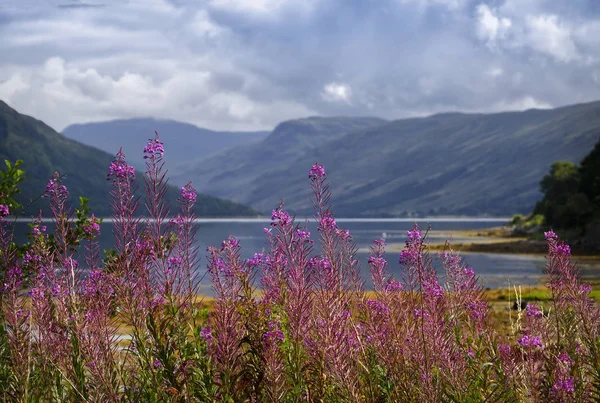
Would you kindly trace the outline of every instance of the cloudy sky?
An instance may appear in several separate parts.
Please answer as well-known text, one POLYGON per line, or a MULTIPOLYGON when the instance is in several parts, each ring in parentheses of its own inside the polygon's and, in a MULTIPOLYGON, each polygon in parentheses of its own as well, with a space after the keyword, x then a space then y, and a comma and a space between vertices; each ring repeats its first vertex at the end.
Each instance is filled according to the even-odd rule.
POLYGON ((144 116, 175 119, 214 129, 269 129, 282 120, 311 115, 374 115, 392 119, 447 111, 491 111, 545 108, 600 99, 600 0, 73 0, 0 0, 0 98, 21 112, 35 116, 59 130, 72 123, 144 116))

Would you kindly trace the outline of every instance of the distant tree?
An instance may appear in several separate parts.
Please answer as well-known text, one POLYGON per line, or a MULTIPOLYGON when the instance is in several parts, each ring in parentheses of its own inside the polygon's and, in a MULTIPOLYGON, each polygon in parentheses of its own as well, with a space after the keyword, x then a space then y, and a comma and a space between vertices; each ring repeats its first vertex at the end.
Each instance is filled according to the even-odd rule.
POLYGON ((544 197, 536 205, 533 213, 543 215, 548 226, 557 229, 579 229, 583 232, 591 225, 596 222, 600 222, 600 140, 591 152, 582 161, 580 166, 570 162, 562 161, 555 162, 551 167, 550 173, 543 178, 540 184, 544 197))
POLYGON ((558 161, 553 164, 551 168, 550 173, 543 178, 540 184, 544 197, 536 206, 534 213, 543 215, 546 219, 546 223, 554 228, 566 228, 571 225, 574 213, 571 208, 575 203, 571 200, 573 195, 577 194, 579 190, 580 177, 578 168, 574 163, 563 161, 558 161))
POLYGON ((579 170, 580 174, 580 189, 597 208, 600 208, 600 140, 595 146, 591 153, 589 154, 583 159, 579 170))

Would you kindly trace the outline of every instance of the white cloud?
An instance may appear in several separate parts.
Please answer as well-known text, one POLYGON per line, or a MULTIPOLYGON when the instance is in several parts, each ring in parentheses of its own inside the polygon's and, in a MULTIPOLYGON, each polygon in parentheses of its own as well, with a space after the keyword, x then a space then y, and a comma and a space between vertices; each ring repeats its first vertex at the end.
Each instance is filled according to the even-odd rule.
POLYGON ((401 4, 411 4, 416 5, 421 8, 431 7, 432 6, 442 6, 447 8, 451 10, 457 10, 463 8, 466 4, 468 0, 399 0, 401 4))
POLYGON ((350 103, 352 95, 352 91, 349 85, 342 83, 331 82, 331 83, 326 84, 323 88, 321 95, 323 99, 329 102, 343 102, 350 103))
POLYGON ((0 98, 10 99, 20 92, 26 91, 29 87, 29 85, 23 78, 20 73, 16 73, 8 79, 4 81, 0 81, 0 98))
POLYGON ((531 109, 548 109, 553 107, 552 105, 546 102, 540 101, 534 97, 529 95, 527 95, 520 98, 513 100, 497 102, 490 110, 499 111, 517 111, 531 109))
POLYGON ((262 129, 272 127, 282 120, 310 115, 377 115, 391 119, 451 110, 480 112, 554 106, 597 99, 600 83, 600 16, 590 11, 597 0, 389 0, 354 2, 343 0, 101 0, 105 7, 68 9, 56 8, 66 0, 0 0, 13 6, 1 10, 0 29, 0 98, 25 113, 38 117, 58 129, 75 122, 151 115, 185 121, 216 129, 262 129))
POLYGON ((497 78, 503 76, 504 74, 504 70, 500 67, 492 67, 494 68, 490 68, 487 72, 487 75, 493 78, 497 78))
POLYGON ((210 38, 215 38, 224 34, 228 32, 226 28, 219 25, 214 22, 211 18, 209 14, 206 10, 200 10, 196 12, 194 17, 190 24, 192 29, 194 33, 199 36, 206 36, 210 38))
POLYGON ((572 39, 570 29, 565 25, 560 23, 557 15, 542 15, 527 18, 528 38, 530 46, 538 51, 551 56, 560 61, 567 62, 579 59, 580 55, 572 39))
POLYGON ((298 13, 303 14, 310 13, 317 4, 319 0, 211 0, 209 4, 211 8, 228 12, 239 14, 250 14, 256 17, 271 19, 279 17, 282 12, 289 11, 293 11, 298 17, 298 13))
POLYGON ((477 7, 477 34, 480 39, 487 42, 488 46, 493 46, 497 40, 500 40, 505 38, 508 31, 512 25, 510 18, 498 17, 486 4, 482 4, 477 7))
POLYGON ((0 97, 19 110, 35 116, 51 124, 59 130, 72 123, 136 116, 150 116, 187 121, 205 127, 220 129, 262 129, 275 126, 280 120, 295 118, 319 113, 293 101, 273 99, 269 101, 261 101, 244 94, 218 91, 214 86, 212 72, 193 69, 178 69, 166 79, 158 80, 150 76, 132 72, 125 72, 116 77, 103 74, 93 68, 81 69, 58 57, 49 58, 41 67, 28 68, 26 79, 19 73, 13 73, 5 81, 0 68, 0 97))

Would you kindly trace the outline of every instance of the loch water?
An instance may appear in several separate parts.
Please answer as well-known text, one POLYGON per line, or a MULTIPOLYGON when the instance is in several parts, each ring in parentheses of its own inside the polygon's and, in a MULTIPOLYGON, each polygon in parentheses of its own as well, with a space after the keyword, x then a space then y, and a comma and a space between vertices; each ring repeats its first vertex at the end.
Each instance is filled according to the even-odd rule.
MULTIPOLYGON (((433 218, 411 219, 345 219, 341 218, 336 220, 340 227, 349 230, 359 248, 357 256, 360 262, 362 276, 365 280, 365 288, 369 290, 372 286, 368 271, 368 249, 374 240, 384 238, 387 244, 394 248, 394 252, 387 253, 388 271, 399 279, 401 275, 401 267, 398 262, 399 254, 398 248, 406 241, 406 230, 410 230, 416 221, 425 234, 429 228, 428 239, 434 243, 448 241, 458 243, 486 240, 480 237, 474 238, 461 237, 460 231, 492 228, 504 225, 509 219, 493 218, 433 218)), ((463 253, 464 262, 478 274, 484 287, 493 288, 506 287, 510 285, 536 285, 542 283, 545 260, 542 256, 507 254, 474 253, 463 253)), ((209 245, 219 246, 223 240, 232 235, 240 241, 242 258, 248 259, 267 246, 265 230, 271 228, 269 219, 198 219, 196 241, 202 255, 209 245)), ((111 249, 113 245, 112 224, 108 219, 102 225, 99 241, 102 249, 111 249)), ((582 275, 595 278, 600 272, 600 262, 587 262, 582 268, 582 275)), ((27 222, 20 221, 15 224, 17 242, 25 240, 29 227, 27 222)), ((200 291, 204 294, 211 294, 211 286, 205 278, 200 285, 200 291)), ((317 230, 315 221, 308 221, 307 225, 313 239, 317 238, 317 230)), ((434 266, 441 272, 441 266, 434 252, 433 256, 434 266)), ((206 259, 203 258, 200 270, 204 271, 206 267, 206 259)), ((48 222, 49 232, 52 225, 48 222)), ((297 218, 296 222, 304 222, 297 218)))

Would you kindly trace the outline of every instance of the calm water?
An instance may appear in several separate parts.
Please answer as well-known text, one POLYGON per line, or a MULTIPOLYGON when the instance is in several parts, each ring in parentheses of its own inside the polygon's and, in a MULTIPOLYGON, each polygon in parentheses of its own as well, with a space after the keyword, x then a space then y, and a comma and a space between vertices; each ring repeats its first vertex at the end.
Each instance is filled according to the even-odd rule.
MULTIPOLYGON (((545 262, 543 257, 521 255, 471 253, 463 255, 466 264, 473 268, 480 277, 485 287, 495 288, 507 286, 510 279, 510 284, 533 285, 540 283, 545 262)), ((248 258, 265 247, 266 238, 263 229, 269 226, 269 220, 235 220, 201 220, 198 224, 197 242, 203 251, 210 245, 220 245, 222 240, 232 235, 240 240, 242 256, 248 258)), ((367 287, 372 287, 367 270, 368 248, 373 240, 385 237, 388 244, 403 244, 406 239, 406 231, 412 227, 414 221, 409 219, 382 219, 376 220, 338 219, 338 226, 350 230, 360 249, 358 256, 367 287)), ((443 242, 448 238, 457 243, 473 240, 473 238, 461 238, 452 231, 482 229, 500 226, 508 220, 490 219, 433 219, 419 220, 418 223, 422 229, 432 228, 429 238, 432 242, 443 242)), ((112 247, 112 223, 105 222, 102 226, 102 234, 100 238, 101 248, 108 249, 112 247)), ((398 252, 389 252, 386 257, 389 263, 389 271, 397 277, 401 276, 398 261, 398 252)), ((600 262, 594 262, 583 269, 583 275, 596 277, 600 272, 600 262)), ((17 226, 18 239, 23 240, 28 228, 27 223, 19 222, 17 226)), ((308 226, 314 240, 316 234, 316 224, 310 221, 308 226)), ((202 284, 202 292, 210 294, 210 284, 202 284)), ((434 258, 437 269, 440 263, 434 258)))

